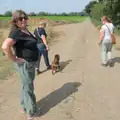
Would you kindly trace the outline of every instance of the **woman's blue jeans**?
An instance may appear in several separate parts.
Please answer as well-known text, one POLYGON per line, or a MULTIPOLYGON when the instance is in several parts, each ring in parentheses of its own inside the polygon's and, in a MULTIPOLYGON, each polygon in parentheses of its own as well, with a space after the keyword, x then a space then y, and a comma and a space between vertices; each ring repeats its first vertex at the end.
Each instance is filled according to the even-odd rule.
POLYGON ((39 51, 39 58, 37 63, 37 67, 35 68, 39 69, 41 57, 43 55, 44 60, 46 67, 49 67, 50 66, 49 61, 48 54, 48 50, 46 50, 46 46, 42 43, 38 44, 37 44, 39 51))

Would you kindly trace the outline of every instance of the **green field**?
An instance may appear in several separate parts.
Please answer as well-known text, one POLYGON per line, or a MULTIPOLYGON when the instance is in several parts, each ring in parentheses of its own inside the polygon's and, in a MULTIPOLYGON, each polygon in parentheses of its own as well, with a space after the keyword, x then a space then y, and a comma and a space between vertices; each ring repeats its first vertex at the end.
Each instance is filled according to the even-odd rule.
POLYGON ((80 22, 86 19, 87 18, 89 17, 77 16, 43 16, 45 17, 34 16, 34 18, 38 18, 36 17, 41 18, 47 18, 54 21, 64 20, 71 21, 76 21, 80 22))
POLYGON ((0 20, 10 20, 12 18, 10 17, 0 17, 0 20))
MULTIPOLYGON (((80 22, 86 19, 87 18, 89 17, 84 16, 86 17, 82 16, 29 16, 29 18, 46 18, 54 21, 65 20, 72 21, 76 21, 80 22)), ((0 20, 9 20, 12 18, 10 17, 0 17, 0 20)))

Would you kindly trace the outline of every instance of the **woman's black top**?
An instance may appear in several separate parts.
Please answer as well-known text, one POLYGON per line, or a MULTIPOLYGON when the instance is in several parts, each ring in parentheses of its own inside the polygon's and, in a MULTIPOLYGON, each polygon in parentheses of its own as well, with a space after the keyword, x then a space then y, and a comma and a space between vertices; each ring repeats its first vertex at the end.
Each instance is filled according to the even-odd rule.
POLYGON ((27 61, 37 61, 38 59, 39 51, 38 51, 36 38, 31 34, 29 35, 23 32, 19 29, 18 29, 11 31, 8 37, 11 38, 16 42, 13 46, 15 53, 16 56, 22 58, 23 58, 27 61))

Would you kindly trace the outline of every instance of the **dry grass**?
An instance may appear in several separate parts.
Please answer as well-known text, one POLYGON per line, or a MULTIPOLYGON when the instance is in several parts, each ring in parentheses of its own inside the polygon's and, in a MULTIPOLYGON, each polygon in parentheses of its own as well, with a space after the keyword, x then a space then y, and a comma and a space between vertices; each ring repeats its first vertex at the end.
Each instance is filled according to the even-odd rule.
POLYGON ((15 71, 14 66, 12 61, 8 60, 9 59, 5 56, 1 57, 0 58, 0 80, 4 80, 8 78, 8 76, 12 76, 10 75, 14 74, 15 71))
POLYGON ((5 29, 9 28, 10 24, 10 21, 8 20, 0 20, 0 28, 4 28, 2 29, 7 28, 5 29))
MULTIPOLYGON (((14 73, 15 70, 14 69, 13 63, 9 60, 8 59, 6 56, 3 56, 3 51, 2 53, 1 46, 0 48, 0 80, 4 80, 8 78, 8 76, 9 76, 14 73)), ((3 28, 5 29, 0 29, 0 46, 2 45, 3 42, 8 35, 8 30, 9 32, 8 28, 3 28)))
POLYGON ((58 36, 58 34, 57 33, 53 31, 53 26, 56 25, 56 22, 50 20, 46 18, 30 18, 29 21, 28 26, 29 30, 33 33, 34 29, 38 27, 39 25, 40 20, 42 20, 46 21, 47 25, 46 30, 48 37, 47 36, 48 44, 54 39, 54 37, 58 36))

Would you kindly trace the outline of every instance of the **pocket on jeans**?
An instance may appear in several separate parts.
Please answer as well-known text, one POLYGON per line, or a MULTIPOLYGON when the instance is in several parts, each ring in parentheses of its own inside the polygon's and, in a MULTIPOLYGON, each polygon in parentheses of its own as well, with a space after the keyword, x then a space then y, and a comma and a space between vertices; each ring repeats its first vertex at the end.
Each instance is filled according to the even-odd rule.
POLYGON ((45 44, 41 43, 42 44, 38 44, 38 47, 40 51, 44 51, 46 48, 45 44))
POLYGON ((26 62, 26 69, 30 72, 34 72, 35 66, 35 64, 30 62, 26 62))
POLYGON ((26 62, 21 62, 23 63, 16 63, 14 64, 15 68, 17 71, 18 73, 20 69, 20 68, 24 66, 22 65, 26 62))

